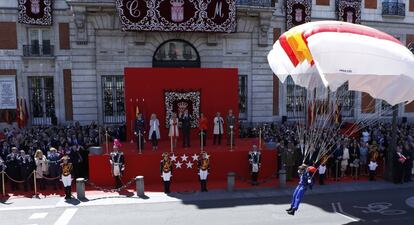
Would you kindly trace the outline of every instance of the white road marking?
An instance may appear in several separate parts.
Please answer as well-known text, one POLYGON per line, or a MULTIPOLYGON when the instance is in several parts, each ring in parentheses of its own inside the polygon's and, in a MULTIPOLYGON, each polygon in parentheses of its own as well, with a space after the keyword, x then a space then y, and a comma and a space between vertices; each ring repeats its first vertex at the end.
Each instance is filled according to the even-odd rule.
POLYGON ((54 224, 55 225, 67 225, 78 209, 76 208, 69 208, 67 209, 66 209, 54 224))
POLYGON ((343 210, 340 202, 336 202, 338 203, 331 203, 334 213, 338 214, 350 220, 355 222, 360 221, 362 221, 358 218, 356 218, 344 212, 343 210))
POLYGON ((34 213, 28 218, 31 219, 42 219, 46 217, 48 213, 46 212, 44 213, 34 213))
POLYGON ((405 203, 409 206, 413 208, 414 208, 414 196, 411 197, 406 199, 405 203))

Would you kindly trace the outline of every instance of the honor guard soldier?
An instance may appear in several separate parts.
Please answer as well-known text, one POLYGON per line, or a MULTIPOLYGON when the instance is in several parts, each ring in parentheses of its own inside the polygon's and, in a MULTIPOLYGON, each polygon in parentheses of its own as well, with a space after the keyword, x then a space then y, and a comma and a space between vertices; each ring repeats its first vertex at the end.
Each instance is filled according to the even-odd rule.
POLYGON ((71 189, 72 175, 71 175, 73 168, 72 163, 69 162, 69 157, 67 156, 63 156, 62 159, 61 167, 62 171, 61 180, 63 184, 65 192, 65 199, 71 199, 71 189))
POLYGON ((119 147, 121 147, 121 145, 118 139, 115 139, 114 142, 113 148, 113 152, 110 153, 110 157, 111 171, 112 175, 115 179, 115 188, 117 189, 122 187, 122 184, 121 177, 125 169, 125 162, 124 155, 123 153, 119 151, 119 147))
POLYGON ((248 157, 250 165, 250 169, 252 178, 252 185, 257 185, 259 184, 257 180, 258 180, 258 175, 261 163, 261 154, 258 150, 257 146, 253 144, 253 148, 251 152, 250 150, 248 157))
POLYGON ((172 166, 172 162, 170 161, 169 154, 166 152, 165 151, 162 155, 163 158, 160 163, 160 170, 161 176, 163 180, 164 186, 164 193, 170 193, 170 180, 172 176, 172 171, 173 167, 172 166))
POLYGON ((208 152, 203 151, 200 156, 199 160, 198 161, 199 175, 201 188, 201 192, 207 192, 207 178, 209 170, 209 159, 207 153, 208 152))
POLYGON ((142 113, 138 113, 136 120, 135 118, 134 130, 134 134, 137 138, 137 148, 138 150, 142 150, 144 147, 144 140, 145 126, 145 122, 142 116, 142 113))

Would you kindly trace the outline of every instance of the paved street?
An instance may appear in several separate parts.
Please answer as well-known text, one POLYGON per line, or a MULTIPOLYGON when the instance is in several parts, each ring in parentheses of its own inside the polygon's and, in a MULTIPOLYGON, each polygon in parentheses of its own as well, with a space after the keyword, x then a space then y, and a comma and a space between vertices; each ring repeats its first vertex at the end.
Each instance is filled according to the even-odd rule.
MULTIPOLYGON (((19 199, 7 201, 0 206, 0 216, 2 225, 56 224, 60 225, 71 224, 76 225, 109 224, 113 225, 132 224, 241 224, 251 225, 270 224, 313 224, 317 225, 332 224, 411 224, 414 219, 414 185, 398 186, 392 189, 374 189, 364 191, 356 190, 351 192, 350 187, 357 184, 343 185, 344 192, 334 192, 335 186, 327 188, 323 187, 307 193, 304 202, 295 216, 287 215, 285 211, 289 204, 290 198, 289 193, 291 189, 280 192, 262 190, 261 192, 254 193, 247 191, 231 194, 219 191, 214 191, 207 193, 193 193, 181 194, 177 193, 167 196, 161 193, 148 193, 148 199, 139 199, 135 197, 125 197, 119 196, 90 198, 88 202, 81 202, 74 200, 69 204, 60 198, 50 197, 43 199, 19 199), (328 193, 317 193, 322 191, 328 193)), ((371 185, 368 183, 364 183, 360 186, 371 185)), ((391 184, 383 184, 391 187, 391 184)), ((337 191, 341 191, 338 185, 337 191)))

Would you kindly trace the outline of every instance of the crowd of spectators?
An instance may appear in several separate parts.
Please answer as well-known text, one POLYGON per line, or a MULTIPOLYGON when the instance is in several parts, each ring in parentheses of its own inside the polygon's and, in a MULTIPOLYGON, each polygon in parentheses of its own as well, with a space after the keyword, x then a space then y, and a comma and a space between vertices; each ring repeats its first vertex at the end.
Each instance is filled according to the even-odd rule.
MULTIPOLYGON (((70 161, 73 165, 73 175, 75 179, 79 177, 88 178, 88 147, 99 145, 105 130, 94 123, 82 126, 77 121, 73 125, 65 126, 36 126, 25 129, 14 128, 10 129, 6 128, 0 132, 0 170, 6 172, 9 179, 6 179, 10 186, 12 191, 19 190, 21 185, 18 183, 23 183, 23 187, 25 191, 33 187, 33 171, 36 171, 35 176, 40 189, 44 189, 48 184, 55 189, 59 187, 60 165, 62 156, 70 156, 70 161)), ((115 136, 121 133, 119 128, 112 128, 107 130, 111 135, 115 136)))
MULTIPOLYGON (((245 127, 241 126, 240 131, 241 137, 258 137, 260 132, 266 144, 273 146, 278 149, 278 164, 280 169, 282 164, 286 170, 287 180, 297 176, 296 172, 296 168, 303 163, 310 165, 321 166, 325 175, 335 180, 339 180, 345 177, 349 177, 353 179, 358 179, 373 172, 375 180, 375 175, 382 175, 385 171, 385 161, 389 156, 386 151, 391 148, 392 134, 391 124, 379 122, 367 125, 361 124, 340 127, 336 126, 305 128, 300 126, 296 123, 287 123, 269 124, 262 124, 256 127, 245 127)), ((397 125, 396 144, 396 151, 392 153, 393 167, 393 171, 392 176, 395 183, 411 182, 412 176, 414 151, 414 124, 410 123, 402 123, 397 125)))

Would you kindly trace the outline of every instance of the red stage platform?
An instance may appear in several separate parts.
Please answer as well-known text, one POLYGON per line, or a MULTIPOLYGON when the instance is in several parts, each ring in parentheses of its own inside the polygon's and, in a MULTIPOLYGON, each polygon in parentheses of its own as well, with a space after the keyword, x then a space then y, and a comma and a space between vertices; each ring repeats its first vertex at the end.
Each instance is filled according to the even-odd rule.
MULTIPOLYGON (((248 154, 253 143, 257 144, 257 140, 251 139, 236 139, 236 145, 232 151, 224 144, 220 145, 212 145, 211 139, 207 141, 208 145, 205 149, 210 156, 210 168, 209 180, 213 183, 218 183, 225 184, 228 172, 235 172, 239 178, 242 177, 246 179, 250 177, 249 171, 248 154)), ((166 141, 160 141, 158 151, 152 151, 149 143, 146 144, 142 154, 138 154, 135 143, 124 143, 121 149, 125 154, 126 170, 122 179, 124 183, 139 175, 143 175, 145 180, 146 187, 161 187, 160 166, 161 154, 165 151, 170 152, 170 142, 166 141)), ((176 185, 183 185, 187 183, 198 183, 198 175, 197 162, 193 160, 192 156, 197 155, 200 151, 198 140, 191 140, 192 148, 184 149, 181 146, 174 150, 174 155, 177 157, 175 163, 182 163, 180 168, 176 168, 180 164, 174 166, 172 182, 176 185)), ((90 170, 90 181, 101 186, 112 186, 114 181, 111 175, 108 155, 89 156, 90 170)), ((271 176, 275 174, 277 166, 277 152, 273 150, 262 149, 262 166, 259 176, 263 179, 271 176)), ((105 152, 105 147, 103 146, 105 152)))

